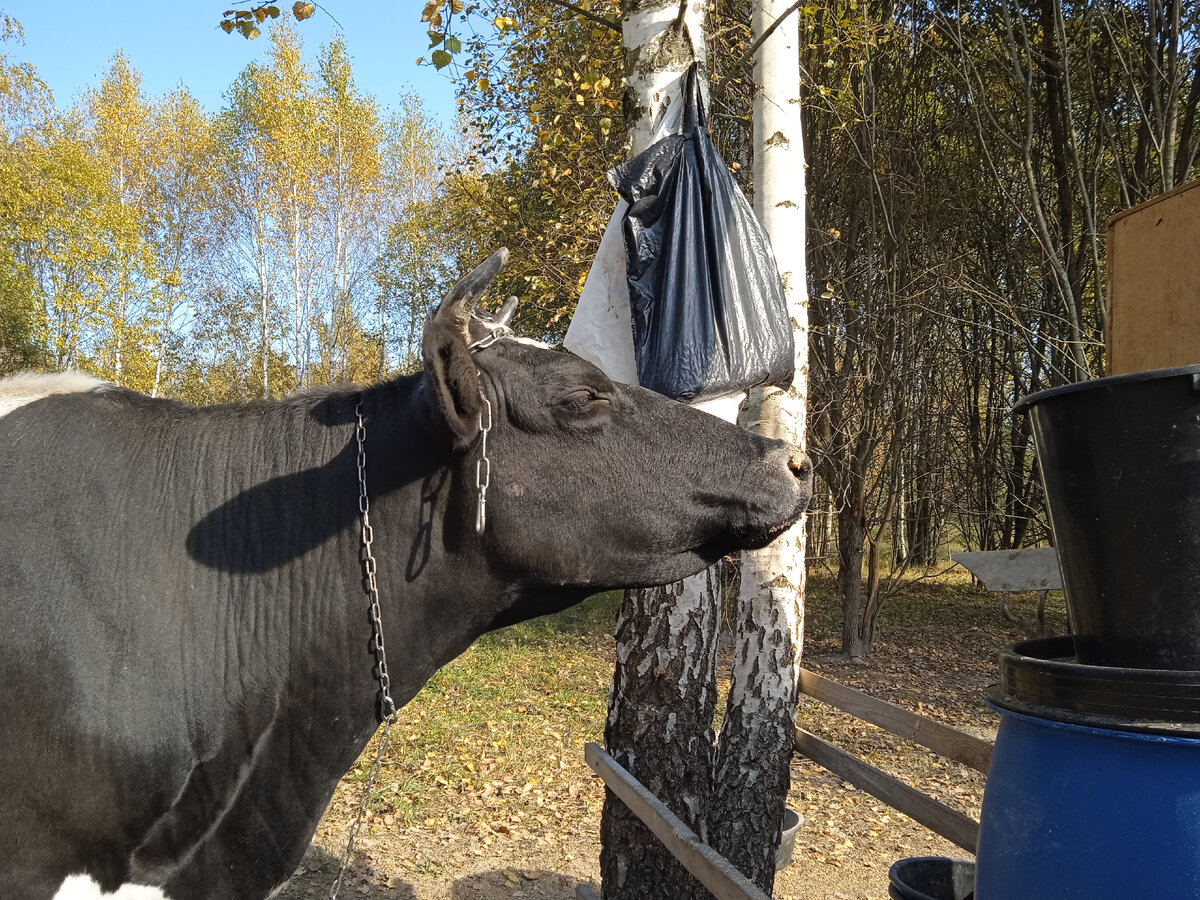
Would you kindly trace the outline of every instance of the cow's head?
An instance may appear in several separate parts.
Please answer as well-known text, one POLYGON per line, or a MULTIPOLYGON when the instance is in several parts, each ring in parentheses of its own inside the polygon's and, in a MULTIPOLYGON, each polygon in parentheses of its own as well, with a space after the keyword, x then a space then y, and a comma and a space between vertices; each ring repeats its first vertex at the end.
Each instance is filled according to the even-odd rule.
POLYGON ((482 445, 481 415, 490 403, 492 424, 486 440, 490 468, 486 527, 475 536, 494 571, 509 572, 513 580, 531 587, 596 589, 669 583, 696 572, 733 550, 765 545, 800 517, 811 495, 810 467, 795 447, 754 434, 647 390, 614 383, 592 363, 515 338, 491 339, 513 310, 511 300, 497 322, 474 318, 471 312, 508 255, 501 249, 451 290, 428 322, 423 341, 426 401, 460 461, 461 491, 477 503, 474 473, 482 445))

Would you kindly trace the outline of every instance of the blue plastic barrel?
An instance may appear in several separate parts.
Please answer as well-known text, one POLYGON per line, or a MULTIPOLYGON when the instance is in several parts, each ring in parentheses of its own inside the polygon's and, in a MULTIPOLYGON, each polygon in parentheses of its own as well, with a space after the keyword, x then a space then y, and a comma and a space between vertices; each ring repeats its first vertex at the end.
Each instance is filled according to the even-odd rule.
POLYGON ((1142 898, 1200 898, 1200 738, 1147 733, 1065 723, 1001 709, 1003 717, 995 746, 982 807, 976 869, 976 900, 1138 900, 1142 898))

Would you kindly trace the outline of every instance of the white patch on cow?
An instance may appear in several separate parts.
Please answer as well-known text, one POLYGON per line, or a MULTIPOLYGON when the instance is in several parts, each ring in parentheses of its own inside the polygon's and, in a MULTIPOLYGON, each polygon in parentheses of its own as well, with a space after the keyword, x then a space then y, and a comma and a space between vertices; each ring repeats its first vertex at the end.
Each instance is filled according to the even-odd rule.
POLYGON ((105 386, 106 382, 76 371, 69 371, 60 373, 46 373, 24 372, 0 380, 0 418, 20 407, 48 396, 91 391, 105 386))
POLYGON ((126 884, 113 893, 103 892, 98 884, 87 875, 74 875, 67 878, 60 887, 52 900, 169 900, 160 888, 151 886, 126 884))

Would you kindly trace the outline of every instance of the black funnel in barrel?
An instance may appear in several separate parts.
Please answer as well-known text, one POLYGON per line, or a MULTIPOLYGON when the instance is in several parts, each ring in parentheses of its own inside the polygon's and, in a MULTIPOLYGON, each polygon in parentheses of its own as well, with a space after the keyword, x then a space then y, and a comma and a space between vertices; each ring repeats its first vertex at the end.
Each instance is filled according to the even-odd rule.
POLYGON ((1014 407, 1030 415, 1068 607, 1075 627, 1075 647, 1079 662, 1088 665, 1200 671, 1200 364, 1081 382, 1029 395, 1014 407))

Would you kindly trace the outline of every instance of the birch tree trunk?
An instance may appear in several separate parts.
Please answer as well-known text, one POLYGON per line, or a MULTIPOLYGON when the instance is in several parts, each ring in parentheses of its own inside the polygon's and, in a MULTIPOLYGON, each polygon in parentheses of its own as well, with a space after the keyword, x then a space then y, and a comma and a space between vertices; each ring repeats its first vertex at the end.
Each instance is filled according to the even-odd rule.
MULTIPOLYGON (((702 837, 709 791, 713 746, 713 718, 717 698, 715 686, 715 647, 719 621, 719 603, 715 596, 715 568, 665 588, 627 591, 619 616, 616 632, 617 660, 604 739, 613 757, 702 837)), ((601 823, 601 873, 605 900, 688 900, 706 896, 706 892, 619 799, 606 791, 601 823)))
MULTIPOLYGON (((741 588, 736 611, 732 680, 726 713, 718 743, 709 818, 709 842, 734 865, 769 894, 773 888, 777 850, 790 775, 803 627, 805 529, 803 519, 766 549, 742 554, 741 588)), ((753 78, 758 86, 754 114, 755 208, 771 240, 784 285, 795 337, 796 377, 791 390, 759 389, 751 393, 750 414, 763 434, 781 438, 803 447, 806 423, 808 309, 805 263, 804 168, 800 110, 799 41, 796 14, 784 18, 758 50, 753 78)), ((762 0, 754 6, 752 33, 759 36, 788 10, 787 0, 762 0)))
MULTIPOLYGON (((605 739, 610 754, 703 837, 713 751, 713 719, 716 701, 715 670, 719 606, 714 569, 682 582, 656 589, 627 592, 617 621, 616 660, 605 739)), ((681 20, 679 3, 631 0, 622 4, 626 68, 625 116, 631 137, 631 155, 638 154, 661 136, 679 129, 682 75, 694 58, 704 62, 703 6, 689 2, 681 20)), ((618 799, 607 791, 601 822, 601 871, 604 900, 690 900, 707 894, 618 799)))

